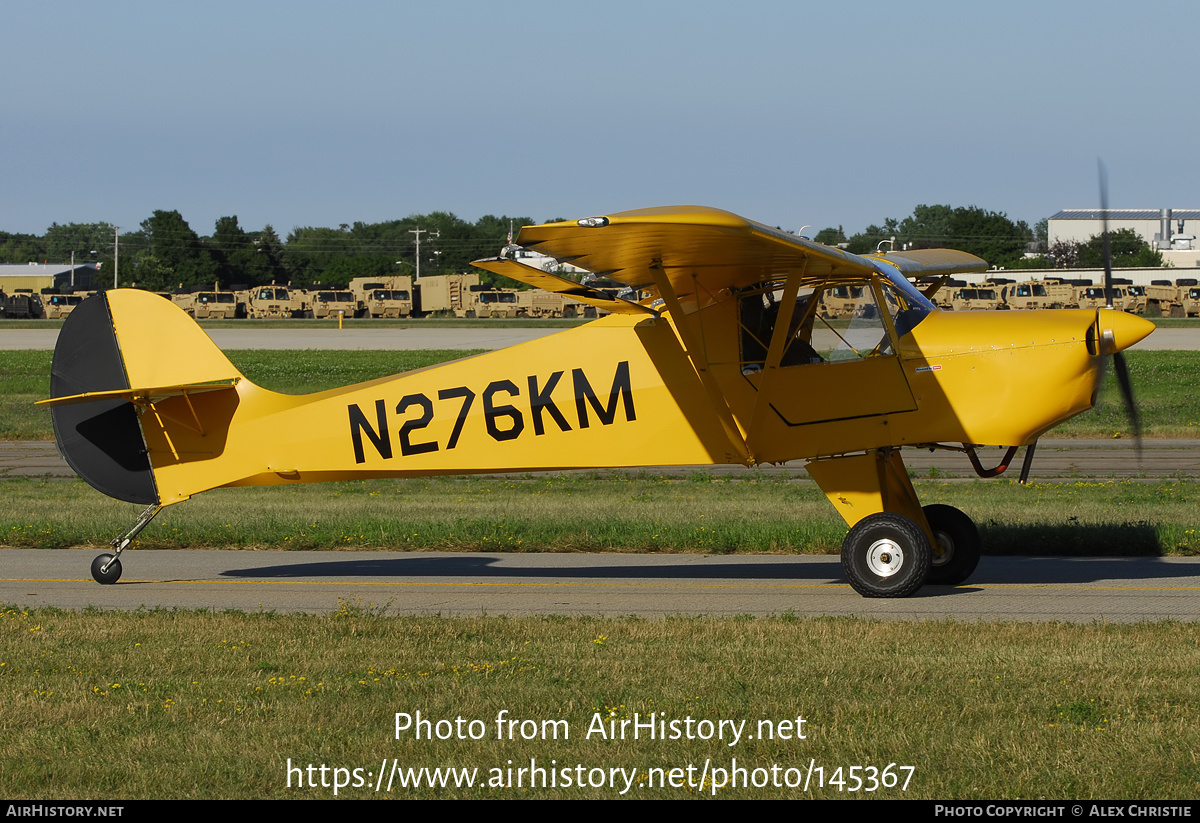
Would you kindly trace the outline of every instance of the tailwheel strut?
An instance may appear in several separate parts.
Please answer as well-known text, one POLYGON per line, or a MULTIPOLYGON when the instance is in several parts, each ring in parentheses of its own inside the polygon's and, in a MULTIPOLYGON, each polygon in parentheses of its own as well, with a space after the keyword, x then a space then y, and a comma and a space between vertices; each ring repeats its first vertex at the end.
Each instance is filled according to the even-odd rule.
POLYGON ((110 545, 115 549, 115 553, 98 555, 92 562, 91 571, 94 579, 99 583, 106 585, 116 583, 121 576, 122 568, 119 557, 133 540, 154 518, 165 506, 155 503, 147 507, 141 514, 133 526, 124 533, 110 541, 110 545))

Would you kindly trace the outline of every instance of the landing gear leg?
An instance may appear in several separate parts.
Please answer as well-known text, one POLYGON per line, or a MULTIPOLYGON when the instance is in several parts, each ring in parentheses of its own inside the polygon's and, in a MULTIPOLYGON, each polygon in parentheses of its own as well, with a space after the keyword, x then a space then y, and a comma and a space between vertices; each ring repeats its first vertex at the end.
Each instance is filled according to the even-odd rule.
POLYGON ((115 550, 115 554, 101 554, 94 559, 91 566, 92 575, 97 582, 104 585, 112 584, 118 581, 122 572, 122 568, 119 557, 132 541, 153 519, 164 506, 156 503, 149 506, 143 511, 136 522, 127 532, 112 540, 110 544, 115 550))
POLYGON ((843 571, 854 590, 865 597, 905 597, 914 593, 930 576, 935 550, 935 536, 921 507, 898 449, 879 449, 860 454, 814 460, 805 467, 851 528, 843 544, 842 555, 843 571))

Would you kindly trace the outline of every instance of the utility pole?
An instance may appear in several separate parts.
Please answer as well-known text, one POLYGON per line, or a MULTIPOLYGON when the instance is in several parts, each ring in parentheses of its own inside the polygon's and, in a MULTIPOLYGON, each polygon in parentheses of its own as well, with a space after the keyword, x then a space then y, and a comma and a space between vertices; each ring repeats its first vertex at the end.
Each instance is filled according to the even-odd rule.
POLYGON ((416 261, 416 270, 415 279, 420 279, 420 264, 421 256, 420 252, 421 234, 433 233, 435 238, 440 238, 440 230, 433 231, 421 229, 419 227, 408 232, 414 234, 416 247, 415 255, 416 261))
POLYGON ((118 263, 119 259, 119 227, 114 226, 114 279, 113 288, 118 289, 118 275, 119 267, 118 263))

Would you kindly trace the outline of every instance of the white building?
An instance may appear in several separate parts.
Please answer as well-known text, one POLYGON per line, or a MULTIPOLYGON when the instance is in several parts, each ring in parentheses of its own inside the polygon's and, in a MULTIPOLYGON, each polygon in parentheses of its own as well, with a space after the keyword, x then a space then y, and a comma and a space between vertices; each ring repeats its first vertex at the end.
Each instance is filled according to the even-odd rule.
POLYGON ((1052 246, 1058 241, 1085 242, 1103 232, 1105 215, 1110 233, 1128 228, 1136 233, 1152 247, 1163 253, 1164 262, 1177 267, 1200 267, 1200 245, 1196 241, 1195 228, 1200 226, 1200 210, 1185 209, 1094 209, 1064 209, 1048 218, 1048 242, 1052 246))

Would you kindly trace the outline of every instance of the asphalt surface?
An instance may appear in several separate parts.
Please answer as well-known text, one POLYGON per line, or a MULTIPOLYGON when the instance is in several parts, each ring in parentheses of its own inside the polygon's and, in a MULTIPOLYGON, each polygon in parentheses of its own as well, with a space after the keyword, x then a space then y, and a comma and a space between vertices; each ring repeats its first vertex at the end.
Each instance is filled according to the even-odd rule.
POLYGON ((974 576, 960 588, 927 586, 913 597, 894 600, 863 599, 843 581, 838 557, 583 554, 511 554, 348 552, 131 551, 123 554, 124 574, 118 584, 102 586, 92 581, 88 572, 95 550, 5 550, 0 602, 74 609, 93 607, 125 610, 154 607, 319 612, 334 610, 343 602, 387 609, 388 613, 455 616, 552 614, 605 616, 730 615, 835 615, 908 620, 927 619, 1092 622, 1124 623, 1166 619, 1189 621, 1200 619, 1200 558, 984 558, 974 576))
MULTIPOLYGON (((1046 439, 1038 443, 1030 479, 1036 481, 1069 480, 1082 477, 1105 478, 1145 478, 1200 477, 1200 439, 1144 440, 1140 454, 1132 440, 1086 440, 1046 439)), ((58 454, 54 442, 21 441, 0 442, 0 477, 73 477, 74 473, 58 454)), ((976 477, 965 455, 958 452, 905 450, 904 461, 918 478, 970 479, 976 477)), ((750 470, 740 466, 675 466, 648 469, 651 473, 684 474, 702 470, 715 475, 749 474, 750 470)), ((763 466, 755 470, 769 474, 786 473, 805 476, 803 460, 763 466)), ((980 459, 986 468, 993 468, 1002 459, 1003 450, 990 449, 980 452, 980 459)), ((1019 451, 1004 477, 1019 476, 1023 453, 1019 451)))

